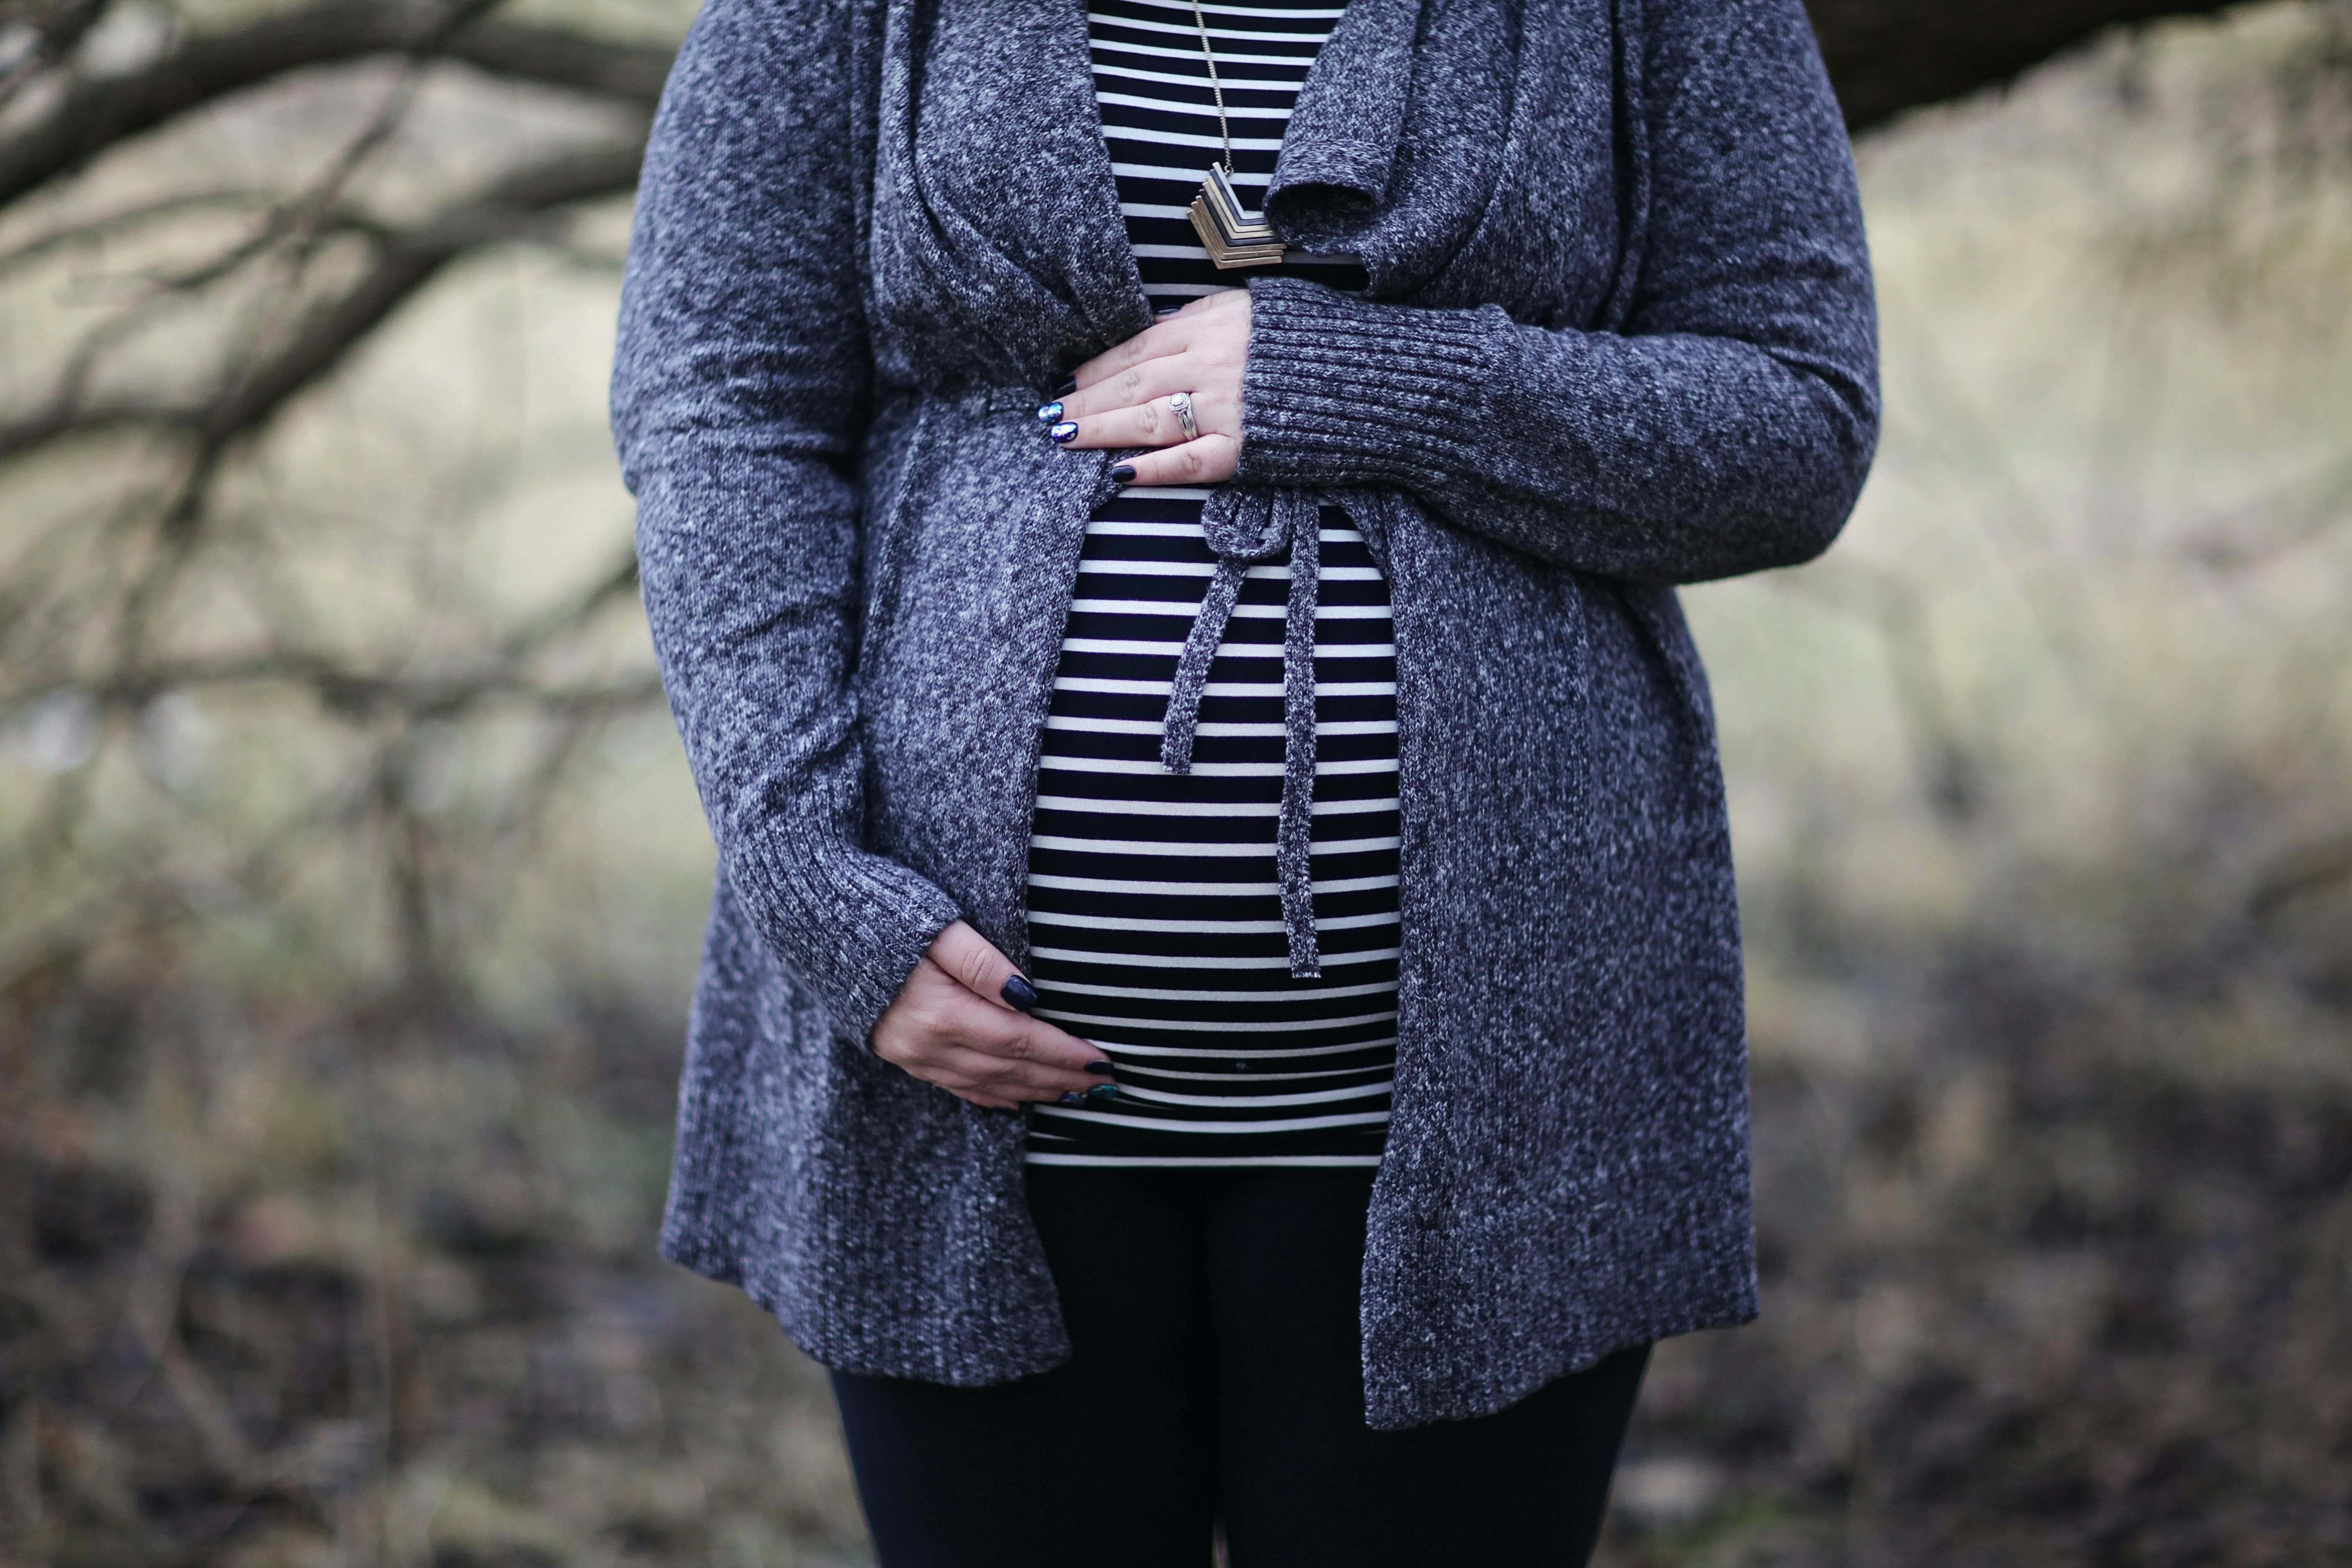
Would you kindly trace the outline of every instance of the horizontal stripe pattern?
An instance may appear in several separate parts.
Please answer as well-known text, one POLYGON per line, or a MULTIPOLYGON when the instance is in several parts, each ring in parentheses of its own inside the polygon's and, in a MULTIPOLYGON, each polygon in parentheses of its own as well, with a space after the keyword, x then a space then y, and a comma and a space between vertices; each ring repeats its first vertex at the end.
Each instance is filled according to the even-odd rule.
POLYGON ((1114 1104, 1033 1109, 1028 1159, 1052 1165, 1371 1165, 1384 1142, 1395 1046, 1399 835, 1393 650, 1386 584, 1343 511, 1322 510, 1317 650, 1318 752, 1312 863, 1323 976, 1291 978, 1274 855, 1283 772, 1282 611, 1289 586, 1287 562, 1253 566, 1208 677, 1191 774, 1168 774, 1157 757, 1173 669, 1215 563, 1198 522, 1203 490, 1137 489, 1108 501, 1088 529, 1042 742, 1028 872, 1031 959, 1043 1016, 1104 1049, 1122 1089, 1114 1104))
MULTIPOLYGON (((1146 294, 1158 309, 1177 306, 1258 275, 1303 276, 1343 289, 1361 289, 1367 280, 1359 264, 1291 255, 1278 267, 1219 272, 1198 240, 1187 213, 1212 164, 1223 159, 1216 105, 1190 0, 1093 0, 1087 19, 1097 100, 1129 237, 1146 294)), ((1296 96, 1341 8, 1328 2, 1286 4, 1274 0, 1229 0, 1202 7, 1216 53, 1234 147, 1233 182, 1236 194, 1251 210, 1261 208, 1296 96)))
MULTIPOLYGON (((1376 1165, 1385 1139, 1396 1032, 1398 828, 1393 640, 1387 586, 1359 534, 1336 508, 1322 510, 1316 660, 1318 732, 1312 866, 1323 976, 1292 979, 1274 856, 1285 768, 1283 653, 1288 563, 1253 567, 1207 677, 1190 774, 1167 773, 1158 757, 1174 668, 1216 564, 1199 521, 1207 489, 1130 489, 1090 520, 1041 747, 1027 883, 1032 967, 1043 1016, 1099 1047, 1113 1063, 1122 1098, 1108 1105, 1034 1107, 1027 1158, 1043 1165, 1376 1165)), ((1097 0, 1089 19, 1098 101, 1129 238, 1147 294, 1163 310, 1276 268, 1218 273, 1185 214, 1220 146, 1215 109, 1189 0, 1097 0)), ((1234 131, 1236 191, 1253 206, 1261 202, 1294 99, 1339 7, 1269 0, 1205 4, 1234 131)), ((1354 265, 1290 259, 1280 268, 1352 289, 1364 281, 1354 265)))

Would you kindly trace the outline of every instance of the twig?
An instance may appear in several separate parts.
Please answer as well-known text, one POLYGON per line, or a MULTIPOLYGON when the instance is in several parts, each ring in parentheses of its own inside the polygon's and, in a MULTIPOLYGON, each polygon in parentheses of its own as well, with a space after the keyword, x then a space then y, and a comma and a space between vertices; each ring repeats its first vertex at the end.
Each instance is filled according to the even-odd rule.
POLYGON ((178 437, 215 457, 268 425, 288 403, 331 373, 367 336, 453 262, 478 249, 528 235, 557 209, 627 194, 634 186, 642 147, 626 142, 572 150, 509 173, 415 227, 386 236, 376 264, 343 293, 308 313, 278 351, 205 397, 181 402, 123 400, 92 405, 81 402, 97 351, 80 353, 57 392, 38 413, 0 426, 0 459, 22 456, 78 437, 142 430, 178 437))
POLYGON ((209 209, 269 207, 278 198, 265 191, 247 189, 191 193, 136 205, 58 228, 0 253, 0 276, 37 262, 58 251, 101 243, 119 235, 154 223, 209 209))
POLYGON ((2257 923, 2267 923, 2291 904, 2328 890, 2352 879, 2352 831, 2305 845, 2274 859, 2258 877, 2247 900, 2248 916, 2257 923))
POLYGON ((637 593, 640 569, 634 549, 623 552, 621 559, 605 574, 570 604, 557 606, 511 632, 500 644, 501 656, 510 662, 522 660, 562 634, 573 630, 610 605, 637 593))
POLYGON ((1839 568, 1776 576, 1777 585, 1864 617, 1877 633, 1885 650, 1891 688, 1917 758, 1922 791, 1936 816, 1949 827, 1964 827, 1974 820, 1983 805, 1982 766, 1955 718, 1947 685, 1937 671, 1920 590, 1896 575, 1848 561, 1839 568))
POLYGON ((22 58, 0 73, 0 108, 5 108, 22 89, 70 55, 107 11, 111 0, 63 0, 47 19, 31 24, 36 37, 22 58))
POLYGON ((160 282, 166 289, 196 289, 235 271, 283 239, 291 238, 304 249, 315 244, 330 209, 370 158, 388 142, 406 118, 426 74, 455 33, 500 4, 503 0, 461 0, 414 49, 383 103, 304 192, 276 208, 255 234, 211 262, 160 282))
POLYGON ((289 237, 307 249, 331 228, 331 206, 365 162, 389 140, 412 107, 423 77, 420 62, 414 62, 403 72, 384 103, 305 192, 274 206, 254 233, 212 259, 177 273, 162 274, 152 280, 157 290, 193 291, 226 277, 289 237))
MULTIPOLYGON (((137 73, 72 83, 51 110, 0 142, 0 209, 130 139, 218 100, 262 86, 292 71, 414 50, 443 32, 449 8, 420 0, 312 0, 311 4, 269 14, 243 26, 192 35, 137 73)), ((440 50, 448 58, 508 79, 575 90, 650 110, 667 76, 671 51, 660 47, 599 40, 569 28, 483 20, 472 22, 446 38, 440 50)))
MULTIPOLYGON (((406 677, 347 667, 326 654, 290 650, 238 657, 159 663, 118 670, 77 688, 108 711, 138 709, 167 691, 242 685, 282 684, 306 687, 329 712, 357 721, 390 711, 416 721, 446 721, 492 700, 511 700, 549 713, 593 713, 620 710, 651 701, 661 693, 658 679, 654 674, 606 682, 544 686, 534 683, 502 658, 478 669, 438 679, 406 677)), ((54 689, 46 687, 16 692, 0 700, 1 714, 54 689)))
POLYGON ((2339 461, 2317 474, 2274 491, 2264 500, 2238 508, 2194 531, 2181 549, 2188 559, 2212 571, 2227 573, 2262 567, 2352 522, 2352 461, 2339 461), (2257 532, 2253 522, 2262 519, 2262 531, 2257 532))

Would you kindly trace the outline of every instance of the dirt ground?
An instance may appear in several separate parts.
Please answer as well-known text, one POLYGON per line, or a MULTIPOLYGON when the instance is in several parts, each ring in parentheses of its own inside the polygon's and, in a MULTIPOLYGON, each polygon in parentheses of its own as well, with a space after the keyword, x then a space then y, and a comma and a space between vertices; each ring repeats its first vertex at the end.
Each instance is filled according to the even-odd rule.
MULTIPOLYGON (((13 997, 0 1233, 0 1485, 8 1562, 90 1568, 369 1562, 449 1568, 861 1563, 862 1533, 821 1378, 747 1300, 654 1259, 677 1021, 588 1009, 546 1037, 517 1038, 456 1019, 247 1017, 156 989, 133 996, 66 984, 13 997)), ((2152 974, 2136 990, 1988 952, 1955 957, 1875 998, 1822 984, 1759 1010, 1755 1108, 1767 1315, 1757 1327, 1673 1342, 1659 1353, 1629 1446, 1603 1561, 1610 1564, 2317 1564, 2352 1555, 2352 1099, 2331 1075, 2167 1069, 2184 1030, 2211 1029, 2248 978, 2152 974), (1859 1010, 1892 1050, 1842 1059, 1834 1024, 1859 1010)))

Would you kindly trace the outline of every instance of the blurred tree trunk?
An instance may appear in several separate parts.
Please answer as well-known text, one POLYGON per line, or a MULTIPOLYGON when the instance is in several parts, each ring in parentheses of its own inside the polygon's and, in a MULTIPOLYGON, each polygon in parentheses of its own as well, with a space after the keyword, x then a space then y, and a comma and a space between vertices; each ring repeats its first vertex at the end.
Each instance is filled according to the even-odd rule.
MULTIPOLYGON (((405 301, 457 259, 547 230, 565 211, 626 194, 669 55, 659 46, 614 40, 585 26, 506 18, 501 0, 295 0, 223 26, 167 31, 137 60, 94 70, 82 56, 118 11, 113 0, 0 0, 0 212, 74 175, 122 143, 169 130, 203 109, 265 89, 292 75, 374 59, 406 58, 414 73, 445 62, 530 86, 579 95, 622 110, 635 129, 622 139, 563 149, 478 190, 458 192, 433 220, 395 231, 341 203, 345 188, 394 126, 372 127, 315 190, 289 193, 247 243, 198 273, 206 284, 335 230, 372 235, 380 260, 373 273, 338 300, 318 301, 263 360, 194 399, 105 404, 86 395, 86 375, 71 377, 50 400, 0 419, 0 460, 103 429, 176 435, 191 451, 191 486, 171 510, 181 523, 201 513, 207 481, 226 451, 265 428, 280 407, 331 373, 405 301)), ((1906 110, 1999 83, 2108 26, 2222 7, 2207 0, 1809 0, 1849 123, 1864 130, 1906 110)), ((37 241, 33 248, 94 241, 116 218, 37 241)))
MULTIPOLYGON (((493 74, 644 107, 656 95, 667 58, 660 48, 611 42, 586 30, 499 18, 499 0, 303 0, 232 27, 186 34, 137 69, 94 75, 71 69, 73 53, 110 9, 109 0, 0 0, 0 103, 15 98, 44 74, 70 78, 42 111, 23 116, 0 140, 0 205, 10 203, 121 142, 216 100, 255 89, 293 72, 383 55, 449 58, 493 74)), ((2107 26, 2224 7, 2210 0, 1811 0, 1810 9, 1850 123, 1859 131, 1912 109, 2004 81, 2107 26)))
POLYGON ((1808 0, 1808 5, 1849 122, 1857 131, 1874 126, 1908 109, 1932 104, 2011 79, 2031 67, 2107 27, 2177 15, 2218 13, 2225 7, 2210 0, 1808 0))
MULTIPOLYGON (((115 143, 208 102, 302 69, 383 53, 436 54, 515 79, 644 103, 658 89, 661 50, 614 44, 562 26, 511 23, 494 16, 499 0, 306 0, 235 27, 189 36, 141 71, 80 79, 48 109, 0 139, 0 203, 13 198, 115 143)), ((1807 0, 1840 96, 1856 130, 1874 125, 1902 111, 2002 82, 2107 26, 2225 8, 2210 0, 1807 0)), ((0 99, 65 62, 109 8, 107 0, 0 0, 0 99)))
MULTIPOLYGON (((184 481, 157 514, 176 551, 202 531, 214 479, 225 460, 270 428, 280 411, 336 372, 381 326, 451 266, 480 252, 560 237, 579 210, 627 196, 671 52, 661 44, 619 39, 583 23, 508 16, 503 0, 297 0, 236 10, 225 25, 197 26, 177 8, 97 0, 0 0, 0 215, 56 190, 127 143, 181 132, 208 109, 259 95, 299 75, 402 60, 411 85, 427 72, 457 68, 604 105, 610 112, 604 135, 527 156, 488 182, 446 192, 437 211, 396 223, 353 197, 365 167, 394 136, 414 94, 404 91, 305 188, 253 192, 187 191, 131 210, 81 216, 0 254, 0 271, 157 225, 194 208, 239 202, 262 207, 247 238, 153 286, 189 303, 265 266, 289 269, 286 308, 206 384, 186 383, 170 391, 103 390, 102 363, 137 324, 131 312, 64 368, 48 391, 0 411, 0 462, 94 436, 140 436, 175 445, 184 456, 184 481), (363 245, 373 259, 355 280, 326 278, 313 264, 337 238, 363 245)), ((1808 0, 1850 124, 1860 131, 1915 108, 1997 84, 2107 26, 2222 7, 2211 0, 1808 0)), ((111 686, 131 701, 159 689, 132 624, 111 686)), ((26 693, 0 686, 0 713, 26 693)), ((0 652, 6 651, 9 616, 0 612, 0 652)), ((344 682, 346 672, 329 671, 313 681, 344 682)), ((131 622, 148 594, 131 595, 131 622)))
MULTIPOLYGON (((657 96, 669 57, 661 47, 615 41, 585 27, 504 18, 501 0, 296 0, 227 26, 178 31, 131 67, 91 70, 77 59, 116 9, 112 0, 0 0, 0 107, 13 122, 0 136, 0 211, 69 176, 124 142, 163 130, 211 105, 263 89, 294 74, 392 56, 423 68, 443 60, 520 83, 583 95, 644 116, 657 96)), ((0 425, 0 458, 103 426, 175 426, 192 436, 205 472, 226 447, 260 428, 281 404, 325 374, 415 290, 467 253, 508 243, 560 210, 627 193, 639 140, 565 151, 540 167, 518 169, 491 189, 466 194, 424 229, 383 237, 386 267, 257 378, 249 373, 237 398, 206 396, 192 406, 94 409, 75 395, 0 425)), ((1916 108, 2000 83, 2106 26, 2223 7, 2204 0, 1808 0, 1849 124, 1861 131, 1916 108)), ((227 270, 357 217, 333 210, 341 188, 391 127, 365 137, 329 184, 277 213, 257 241, 224 263, 227 270)))
MULTIPOLYGON (((445 634, 429 673, 287 626, 227 653, 176 647, 160 625, 192 563, 241 525, 215 494, 236 467, 438 279, 482 254, 537 245, 606 268, 619 259, 574 238, 628 199, 672 51, 663 39, 619 37, 585 20, 588 5, 512 7, 499 0, 247 0, 232 7, 134 0, 0 0, 0 218, 22 218, 0 253, 0 279, 13 288, 72 290, 77 271, 104 277, 104 257, 174 243, 178 260, 111 276, 104 313, 54 365, 12 360, 0 402, 0 481, 30 458, 75 445, 141 456, 124 469, 102 588, 61 565, 81 525, 67 515, 46 524, 0 584, 0 726, 64 694, 99 718, 108 738, 163 695, 263 685, 310 695, 320 713, 373 738, 373 778, 338 784, 336 799, 375 802, 388 847, 430 840, 405 787, 413 733, 518 703, 549 717, 549 777, 594 718, 659 700, 650 670, 617 681, 563 680, 564 655, 634 599, 635 561, 622 541, 608 570, 569 602, 462 648, 445 634), (476 138, 507 153, 502 165, 452 167, 421 198, 387 202, 374 175, 430 80, 469 77, 515 89, 475 99, 517 134, 476 138), (341 72, 356 110, 302 166, 243 184, 203 152, 221 120, 341 72), (162 146, 179 181, 121 205, 109 174, 162 146), (561 96, 577 134, 523 133, 561 96), (169 359, 175 333, 213 344, 193 366, 169 359), (226 337, 187 325, 241 320, 226 337)), ((1858 130, 2005 80, 2105 27, 2221 6, 2182 0, 1808 0, 1850 123, 1858 130)), ((0 832, 0 864, 28 846, 59 853, 88 800, 79 766, 61 774, 23 845, 0 832)), ((401 929, 430 934, 419 904, 401 929)), ((409 963, 422 988, 431 955, 409 963)))

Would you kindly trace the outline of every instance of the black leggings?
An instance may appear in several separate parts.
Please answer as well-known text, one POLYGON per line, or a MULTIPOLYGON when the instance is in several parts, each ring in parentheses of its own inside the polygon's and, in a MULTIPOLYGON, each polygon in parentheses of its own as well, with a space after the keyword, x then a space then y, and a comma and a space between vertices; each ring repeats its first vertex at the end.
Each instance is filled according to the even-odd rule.
POLYGON ((1026 1185, 1076 1346, 1072 1361, 1042 1375, 981 1390, 837 1373, 834 1378, 857 1484, 883 1568, 1209 1568, 1213 1527, 1222 1524, 1232 1568, 1575 1567, 1587 1562, 1599 1531, 1612 1468, 1647 1360, 1647 1346, 1623 1351, 1489 1417, 1381 1434, 1363 1425, 1358 1308, 1370 1170, 1168 1170, 1029 1168, 1026 1185))

